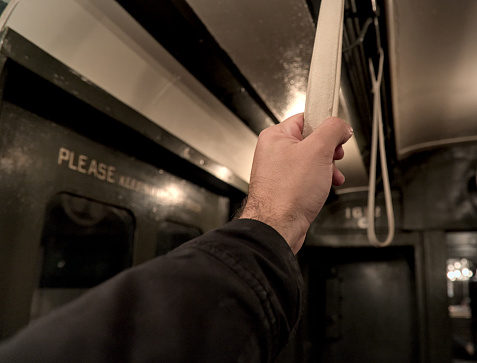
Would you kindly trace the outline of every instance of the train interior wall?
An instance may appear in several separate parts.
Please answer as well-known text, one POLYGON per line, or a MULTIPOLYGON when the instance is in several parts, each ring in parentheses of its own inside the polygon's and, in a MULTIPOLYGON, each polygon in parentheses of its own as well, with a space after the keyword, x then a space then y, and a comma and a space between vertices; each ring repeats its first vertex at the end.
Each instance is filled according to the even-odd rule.
MULTIPOLYGON (((2 56, 2 97, 0 113, 1 195, 3 207, 0 212, 0 284, 2 295, 0 302, 0 334, 2 339, 7 338, 34 319, 49 312, 123 270, 168 252, 182 243, 226 223, 244 196, 243 192, 217 179, 168 149, 152 142, 134 130, 9 58, 2 56)), ((98 102, 107 105, 111 113, 127 114, 125 106, 110 97, 98 102)), ((76 81, 90 88, 90 96, 102 98, 105 94, 76 75, 76 81)), ((44 66, 50 66, 52 74, 58 63, 46 56, 44 66)), ((142 117, 129 109, 131 117, 142 117)), ((179 146, 188 147, 176 141, 179 146)))

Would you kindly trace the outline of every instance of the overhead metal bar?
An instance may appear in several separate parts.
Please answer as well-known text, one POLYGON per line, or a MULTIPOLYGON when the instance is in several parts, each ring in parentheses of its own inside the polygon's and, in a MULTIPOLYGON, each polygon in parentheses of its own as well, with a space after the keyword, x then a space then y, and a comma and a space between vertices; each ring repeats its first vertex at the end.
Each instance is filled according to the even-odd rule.
POLYGON ((164 168, 178 176, 193 181, 197 184, 222 195, 239 195, 240 200, 248 189, 248 184, 223 165, 216 162, 168 132, 114 97, 82 77, 76 72, 34 45, 13 30, 9 28, 4 34, 0 49, 0 56, 10 62, 8 73, 10 81, 8 91, 11 102, 53 121, 63 124, 88 137, 103 144, 117 149, 157 167, 164 168), (61 113, 67 108, 85 110, 71 114, 67 119, 61 113), (103 127, 98 128, 98 114, 102 115, 101 123, 103 127), (111 137, 110 129, 115 129, 115 138, 111 137), (91 107, 80 107, 84 102, 91 107), (165 155, 160 159, 159 154, 165 155), (27 88, 22 86, 28 84, 27 88))
POLYGON ((224 50, 220 46, 185 0, 153 0, 116 0, 127 11, 167 50, 225 105, 251 129, 258 134, 265 128, 279 122, 275 116, 224 50))

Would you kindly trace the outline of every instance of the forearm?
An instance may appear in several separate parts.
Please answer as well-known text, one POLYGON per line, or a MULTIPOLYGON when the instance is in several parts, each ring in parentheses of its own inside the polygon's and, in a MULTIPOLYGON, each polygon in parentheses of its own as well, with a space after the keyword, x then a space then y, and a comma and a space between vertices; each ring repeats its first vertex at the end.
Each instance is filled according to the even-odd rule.
POLYGON ((261 222, 243 220, 232 222, 223 228, 209 233, 184 245, 165 256, 130 270, 91 291, 75 302, 64 307, 32 325, 0 349, 0 361, 46 362, 67 360, 73 362, 129 361, 133 362, 150 361, 190 362, 199 358, 204 361, 259 361, 270 361, 287 341, 291 332, 298 322, 301 304, 302 282, 298 265, 288 246, 276 232, 261 222))

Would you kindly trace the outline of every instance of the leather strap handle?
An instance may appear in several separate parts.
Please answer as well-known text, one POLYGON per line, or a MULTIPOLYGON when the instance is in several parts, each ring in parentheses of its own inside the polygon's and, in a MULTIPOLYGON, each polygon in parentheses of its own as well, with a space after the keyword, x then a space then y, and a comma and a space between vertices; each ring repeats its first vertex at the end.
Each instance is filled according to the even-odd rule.
POLYGON ((344 12, 344 0, 322 0, 319 15, 308 81, 304 117, 304 123, 303 136, 306 137, 327 118, 338 115, 341 69, 343 24, 344 12))

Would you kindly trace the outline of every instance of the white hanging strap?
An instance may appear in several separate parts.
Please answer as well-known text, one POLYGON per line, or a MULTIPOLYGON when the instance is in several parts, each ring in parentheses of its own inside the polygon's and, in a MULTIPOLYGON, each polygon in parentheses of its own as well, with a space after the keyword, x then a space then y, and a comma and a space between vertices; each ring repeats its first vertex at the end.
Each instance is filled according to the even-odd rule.
POLYGON ((322 0, 319 15, 307 87, 304 117, 304 123, 303 136, 306 137, 327 118, 338 115, 339 97, 341 69, 341 61, 344 7, 344 0, 322 0))
POLYGON ((395 224, 392 199, 388 173, 382 117, 380 89, 383 74, 384 52, 380 47, 379 51, 380 55, 378 74, 375 78, 375 70, 371 58, 369 61, 369 66, 371 74, 373 87, 372 91, 374 95, 373 116, 373 121, 372 142, 369 183, 368 198, 368 211, 367 215, 368 223, 367 232, 369 243, 376 247, 384 247, 389 245, 393 241, 395 230, 395 224), (382 242, 378 240, 375 231, 375 198, 376 176, 377 151, 378 145, 378 137, 379 139, 380 157, 386 209, 388 224, 388 234, 386 239, 382 242))
POLYGON ((10 1, 4 9, 0 17, 0 32, 3 31, 6 26, 6 24, 13 11, 20 1, 21 0, 10 0, 10 1))

